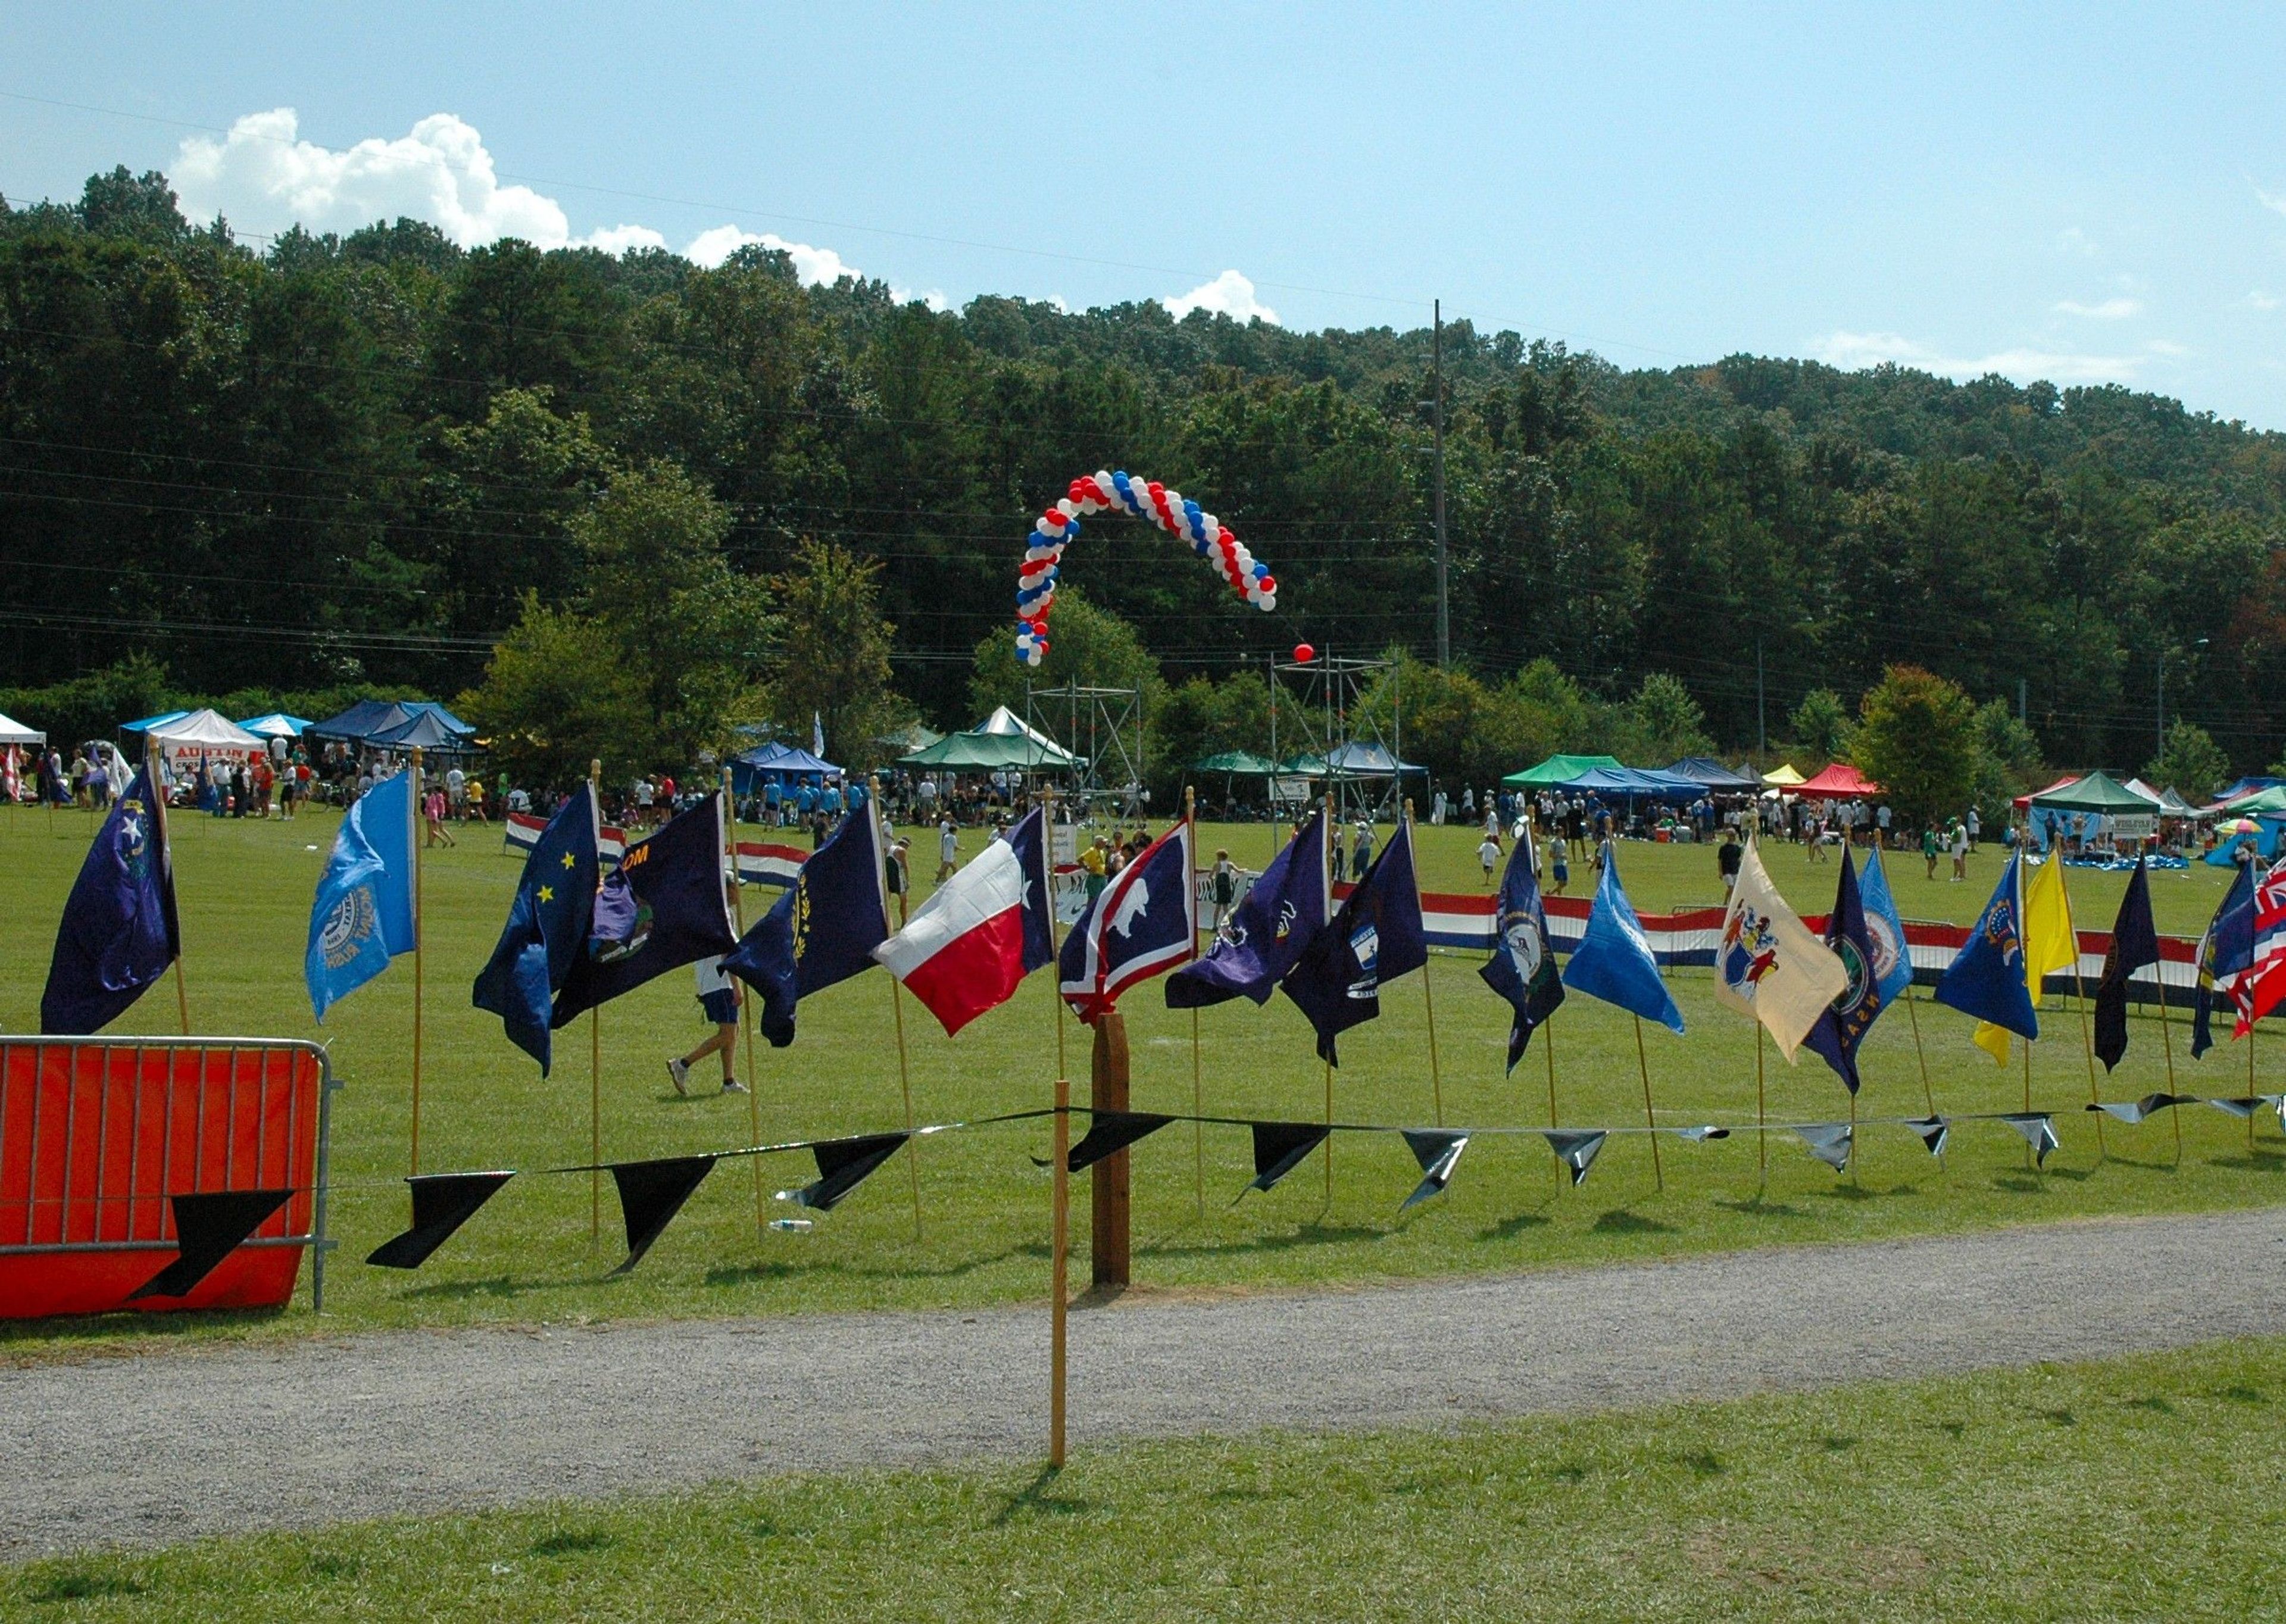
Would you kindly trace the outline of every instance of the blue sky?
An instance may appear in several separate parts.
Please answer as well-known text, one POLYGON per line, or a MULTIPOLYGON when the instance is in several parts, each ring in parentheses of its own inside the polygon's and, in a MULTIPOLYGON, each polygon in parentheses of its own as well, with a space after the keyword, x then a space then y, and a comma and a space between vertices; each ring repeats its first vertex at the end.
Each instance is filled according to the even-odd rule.
POLYGON ((852 266, 918 297, 1007 292, 1085 305, 1153 296, 1271 312, 1287 327, 1415 325, 1439 296, 1447 312, 1593 348, 1625 366, 1668 366, 1740 351, 2147 387, 2261 427, 2286 428, 2286 11, 1959 7, 900 7, 648 5, 16 5, 0 23, 0 193, 65 198, 99 165, 165 168, 186 197, 250 230, 347 225, 367 213, 423 213, 461 236, 650 241, 718 256, 745 233, 794 243, 813 275, 852 266))

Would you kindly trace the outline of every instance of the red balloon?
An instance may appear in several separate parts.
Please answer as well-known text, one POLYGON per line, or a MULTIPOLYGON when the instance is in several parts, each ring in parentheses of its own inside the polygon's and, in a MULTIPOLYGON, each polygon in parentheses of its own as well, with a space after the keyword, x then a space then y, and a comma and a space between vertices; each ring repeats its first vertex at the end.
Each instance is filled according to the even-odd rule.
POLYGON ((1297 663, 1308 663, 1315 658, 1316 651, 1313 646, 1306 642, 1297 644, 1293 650, 1293 658, 1297 663))

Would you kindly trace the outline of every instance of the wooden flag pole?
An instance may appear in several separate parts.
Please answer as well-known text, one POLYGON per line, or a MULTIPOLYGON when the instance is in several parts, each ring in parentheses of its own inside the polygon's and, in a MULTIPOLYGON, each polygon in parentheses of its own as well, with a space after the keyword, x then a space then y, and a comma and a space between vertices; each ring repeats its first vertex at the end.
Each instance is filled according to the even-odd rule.
POLYGON ((1541 1026, 1547 1075, 1549 1108, 1549 1123, 1551 1128, 1558 1126, 1556 1061, 1553 1053, 1552 1022, 1543 1021, 1541 1026))
MULTIPOLYGON (((2255 1040, 2258 1021, 2250 1021, 2247 1040, 2248 1079, 2247 1093, 2251 1100, 2257 1096, 2255 1040)), ((2256 1139, 2254 1108, 2251 1105, 2247 1117, 2247 1141, 2250 1155, 2254 1151, 2256 1139)))
MULTIPOLYGON (((1324 882, 1321 887, 1322 909, 1326 916, 1320 926, 1330 923, 1334 910, 1332 890, 1335 879, 1329 863, 1334 799, 1330 790, 1322 796, 1320 866, 1324 882)), ((1324 1145, 1325 1201, 1329 1210, 1333 1197, 1333 1143, 1334 1083, 1332 1063, 1323 1060, 1324 1118, 1328 1131, 1324 1145)))
MULTIPOLYGON (((1203 1115, 1200 1016, 1196 1005, 1190 1010, 1191 1056, 1193 1061, 1194 1109, 1194 1191, 1197 1218, 1203 1221, 1203 1115)), ((1192 872, 1186 879, 1192 888, 1191 903, 1193 923, 1190 959, 1194 963, 1200 956, 1197 924, 1195 863, 1198 855, 1194 789, 1186 784, 1184 790, 1184 819, 1189 829, 1192 872)))
MULTIPOLYGON (((173 884, 171 842, 167 824, 169 795, 172 785, 164 769, 162 750, 146 731, 146 775, 153 794, 153 816, 160 838, 159 843, 166 865, 166 883, 171 894, 173 884)), ((182 1036, 189 1037, 191 1029, 179 935, 172 966, 177 995, 178 1017, 182 1036)), ((52 831, 53 803, 51 798, 51 826, 52 831)), ((177 908, 177 927, 179 933, 179 911, 177 908)))
POLYGON ((1758 1157, 1761 1179, 1767 1183, 1767 1123, 1764 1046, 1764 1029, 1758 1017, 1755 1021, 1756 1044, 1757 1108, 1758 1157))
MULTIPOLYGON (((1425 939, 1423 971, 1425 1014, 1428 1025, 1428 1043, 1432 1089, 1432 1100, 1435 1124, 1441 1128, 1443 1124, 1440 1070, 1433 1012, 1433 997, 1425 939)), ((1403 800, 1403 825, 1410 847, 1414 828, 1413 804, 1410 796, 1403 800)), ((1417 850, 1413 865, 1417 910, 1422 906, 1417 850)))
POLYGON ((1647 1124, 1652 1155, 1657 1189, 1663 1194, 1663 1173, 1648 1074, 1647 1060, 1643 1038, 1643 1021, 1639 1014, 1634 1017, 1636 1038, 1643 1087, 1647 1124))
MULTIPOLYGON (((729 887, 732 895, 735 926, 741 941, 745 934, 743 909, 743 878, 738 865, 737 810, 732 770, 726 766, 721 777, 725 806, 726 855, 729 860, 729 887)), ((750 1144, 760 1144, 759 1078, 754 1058, 753 1000, 745 989, 738 989, 742 1027, 746 1059, 750 1144)), ((759 1231, 767 1222, 766 1184, 761 1156, 748 1157, 753 1165, 756 1218, 759 1231)))
POLYGON ((417 745, 411 749, 412 794, 408 805, 408 850, 413 879, 414 931, 413 1024, 409 1153, 410 1172, 416 1177, 420 1171, 423 1030, 424 863, 418 837, 421 827, 420 799, 422 786, 423 751, 417 745))
MULTIPOLYGON (((2033 1039, 2020 1038, 2023 1052, 2022 1111, 2028 1115, 2031 1110, 2031 1067, 2033 1039)), ((2027 1161, 2032 1164, 2032 1171, 2038 1171, 2039 1165, 2028 1141, 2025 1152, 2027 1161)))
POLYGON ((1067 1316, 1068 1225, 1069 1084, 1060 1072, 1054 1085, 1053 1140, 1052 1180, 1051 1368, 1049 1467, 1060 1470, 1065 1461, 1067 1407, 1067 1316))
MULTIPOLYGON (((2085 988, 2078 939, 2075 925, 2071 931, 2074 951, 2073 972, 2075 992, 2081 1023, 2091 1106, 2100 1101, 2100 1092, 2093 1046, 2088 1001, 2085 988)), ((2104 1114, 2099 1111, 2095 1114, 2099 1144, 2099 1160, 2109 1158, 2105 1135, 2104 1114)), ((2067 891, 2067 913, 2069 918, 2067 891)))
MULTIPOLYGON (((600 1241, 601 1143, 600 1124, 601 1076, 600 1004, 590 1010, 591 1084, 591 1246, 600 1241)), ((600 759, 591 759, 589 783, 598 855, 598 886, 600 890, 601 876, 602 813, 600 804, 600 759)))
MULTIPOLYGON (((2174 1061, 2172 1045, 2172 1029, 2168 1013, 2163 959, 2153 966, 2154 983, 2157 995, 2162 1028, 2169 1094, 2174 1094, 2176 1088, 2174 1061)), ((2170 1115, 2175 1146, 2176 1162, 2180 1164, 2182 1153, 2180 1107, 2170 1107, 2170 1115)))
MULTIPOLYGON (((1059 989, 1060 944, 1056 941, 1057 911, 1053 894, 1054 869, 1053 858, 1055 806, 1054 785, 1051 783, 1044 785, 1046 863, 1049 872, 1048 917, 1052 956, 1048 969, 1048 985, 1053 1013, 1056 1047, 1056 1071, 1059 1077, 1067 1077, 1065 1040, 1066 1005, 1059 989)), ((1076 863, 1079 854, 1076 849, 1079 825, 1074 824, 1076 863)))
MULTIPOLYGON (((893 974, 887 978, 890 981, 905 1128, 908 1135, 905 1146, 917 1242, 923 1236, 918 1173, 918 1139, 912 1136, 915 1126, 908 1049, 902 1011, 903 982, 893 974)), ((895 933, 890 919, 885 873, 878 863, 874 873, 880 901, 885 935, 895 933)), ((866 815, 878 820, 879 794, 877 778, 868 775, 866 815)))

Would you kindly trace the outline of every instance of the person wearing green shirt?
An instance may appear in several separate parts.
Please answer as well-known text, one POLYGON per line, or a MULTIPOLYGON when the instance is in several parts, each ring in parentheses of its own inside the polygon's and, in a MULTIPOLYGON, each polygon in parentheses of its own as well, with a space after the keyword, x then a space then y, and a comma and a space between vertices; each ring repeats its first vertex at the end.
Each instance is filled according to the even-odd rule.
POLYGON ((1941 847, 1937 831, 1933 824, 1925 826, 1922 836, 1921 847, 1928 880, 1935 881, 1941 847))

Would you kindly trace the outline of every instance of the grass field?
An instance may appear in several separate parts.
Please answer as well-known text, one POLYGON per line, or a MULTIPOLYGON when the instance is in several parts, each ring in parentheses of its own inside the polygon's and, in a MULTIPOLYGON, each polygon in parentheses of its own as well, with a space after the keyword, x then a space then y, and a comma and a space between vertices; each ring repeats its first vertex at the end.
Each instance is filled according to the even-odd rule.
POLYGON ((2260 1339, 2155 1357, 1434 1432, 1193 1439, 1086 1451, 1059 1476, 1021 1468, 773 1479, 684 1494, 231 1539, 159 1552, 46 1560, 0 1572, 0 1610, 21 1618, 497 1619, 807 1617, 1092 1618, 1983 1620, 2275 1618, 2286 1595, 2274 1552, 2286 1529, 2277 1431, 2286 1394, 2286 1342, 2260 1339))
MULTIPOLYGON (((177 816, 174 824, 192 1020, 198 1031, 326 1037, 348 1088, 336 1100, 330 1328, 967 1305, 1035 1297, 1044 1289, 1047 1128, 1037 1122, 931 1138, 918 1156, 923 1224, 917 1238, 907 1168, 895 1162, 808 1235, 757 1231, 755 1194, 806 1180, 806 1155, 722 1163, 632 1276, 604 1278, 623 1254, 609 1188, 595 1243, 585 1176, 520 1179, 417 1274, 367 1268, 361 1257, 404 1223, 412 974, 406 961, 313 1026, 299 971, 310 898, 336 821, 320 813, 290 825, 177 816)), ((1778 1135, 1761 1187, 1753 1134, 1698 1147, 1664 1139, 1665 1194, 1656 1193, 1644 1139, 1614 1139, 1582 1188, 1566 1189, 1537 1137, 1487 1137, 1471 1147, 1448 1195, 1397 1218, 1416 1171, 1394 1136, 1338 1140, 1331 1200, 1317 1166, 1232 1206, 1252 1168, 1242 1130, 1171 1128, 1134 1153, 1138 1285, 1205 1287, 1340 1281, 1612 1259, 1699 1249, 1857 1239, 2087 1215, 2268 1203, 2286 1192, 2275 1123, 2251 1153, 2245 1124, 2202 1108, 2183 1112, 2180 1162, 2169 1123, 2107 1127, 2100 1156, 2077 1013, 2059 1011, 2033 1061, 2036 1103, 2057 1110, 2063 1147, 2038 1177, 2005 1125, 1964 1125, 1942 1164, 1902 1128, 1866 1128, 1855 1177, 1839 1179, 1778 1135)), ((757 1050, 756 1100, 674 1098, 661 1063, 704 1035, 688 975, 678 972, 603 1010, 603 1147, 611 1159, 688 1153, 764 1140, 879 1129, 903 1121, 889 981, 868 974, 805 1003, 794 1047, 757 1050)), ((472 830, 429 863, 423 1169, 556 1165, 587 1158, 589 1078, 586 1026, 568 1034, 547 1081, 469 1001, 469 984, 493 944, 519 870, 493 830, 472 830)), ((935 1122, 1044 1105, 1056 1066, 1056 1018, 1045 974, 952 1041, 906 1000, 914 1112, 935 1122)), ((91 827, 86 815, 0 814, 1 1028, 33 1031, 55 922, 91 827)), ((1507 1008, 1476 981, 1474 955, 1439 954, 1431 966, 1446 1121, 1480 1125, 1545 1123, 1549 1088, 1538 1046, 1512 1079, 1502 1074, 1507 1008)), ((1307 1025, 1281 999, 1202 1012, 1201 1098, 1209 1113, 1309 1118, 1325 1108, 1307 1025)), ((1690 1035, 1645 1034, 1660 1122, 1751 1121, 1755 1098, 1753 1029, 1713 1003, 1709 972, 1679 971, 1673 983, 1690 1035)), ((1344 1036, 1335 1106, 1344 1119, 1423 1126, 1434 1115, 1420 976, 1385 990, 1383 1019, 1344 1036)), ((1632 1125, 1643 1116, 1632 1021, 1616 1009, 1574 997, 1553 1023, 1561 1119, 1573 1125, 1632 1125)), ((19 1357, 151 1336, 271 1335, 313 1328, 303 1298, 276 1319, 162 1317, 8 1328, 3 1346, 19 1357)), ((1918 1009, 1937 1108, 1952 1114, 2017 1108, 2022 1083, 1969 1045, 1965 1019, 1926 1003, 1918 1009)), ((1147 986, 1128 998, 1138 1108, 1191 1108, 1191 1024, 1147 986)), ((1911 1029, 1901 1009, 1883 1017, 1864 1049, 1864 1116, 1917 1115, 1926 1108, 1911 1029)), ((1628 845, 1621 869, 1645 912, 1718 898, 1707 849, 1628 845)), ((1892 868, 1908 916, 1967 921, 1990 892, 1999 858, 1987 851, 1965 885, 1925 882, 1917 859, 1892 868)), ((1792 1070, 1771 1055, 1767 1077, 1774 1121, 1832 1120, 1848 1113, 1844 1091, 1815 1060, 1792 1070)), ((2161 929, 2195 934, 2222 892, 2221 870, 2154 876, 2161 929)), ((1479 889, 1470 831, 1422 830, 1424 882, 1432 888, 1479 889)), ((2235 1093, 2246 1086, 2243 1045, 2228 1045, 2194 1068, 2180 1024, 2174 1040, 2183 1092, 2235 1093)), ((2132 1050, 2104 1096, 2127 1099, 2166 1084, 2157 1021, 2137 1017, 2132 1050)), ((1834 871, 1775 847, 1770 866, 1798 907, 1825 907, 1834 871)), ((2072 872, 2082 923, 2108 927, 2124 879, 2072 872)), ((1261 824, 1202 831, 1254 867, 1270 855, 1272 832, 1261 824)), ((169 1032, 175 1002, 162 988, 115 1024, 120 1032, 169 1032)), ((1087 1032, 1066 1022, 1067 1068, 1084 1099, 1087 1032)), ((2285 1049, 2264 1035, 2260 1086, 2274 1090, 2285 1049)))

